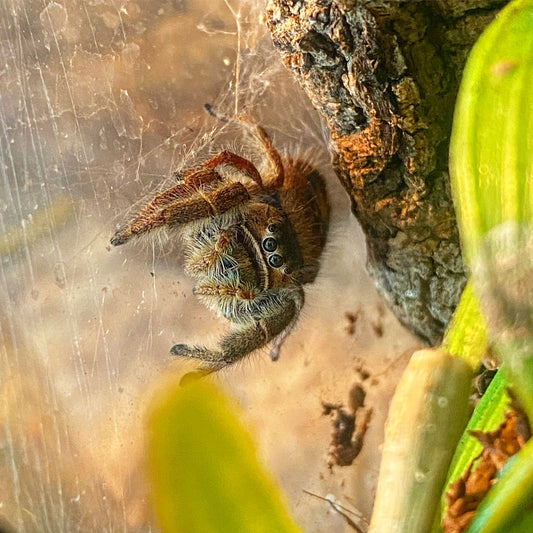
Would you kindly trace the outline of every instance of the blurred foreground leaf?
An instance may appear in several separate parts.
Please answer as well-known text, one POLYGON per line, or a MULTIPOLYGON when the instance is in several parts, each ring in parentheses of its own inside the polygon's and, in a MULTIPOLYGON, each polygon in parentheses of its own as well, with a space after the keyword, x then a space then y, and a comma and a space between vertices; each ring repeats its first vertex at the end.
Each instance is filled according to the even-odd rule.
MULTIPOLYGON (((482 35, 472 51, 464 71, 454 118, 450 152, 450 172, 466 262, 471 271, 473 283, 488 321, 490 338, 502 364, 502 371, 529 417, 533 420, 533 187, 533 0, 515 0, 505 7, 482 35)), ((530 440, 508 463, 482 503, 468 531, 472 533, 508 532, 514 522, 513 531, 530 531, 531 517, 524 516, 533 498, 533 441, 530 440)), ((490 416, 492 410, 502 408, 503 390, 500 386, 498 394, 488 400, 479 421, 490 416)), ((464 463, 468 458, 464 452, 457 461, 464 463)))
POLYGON ((533 418, 533 190, 532 186, 533 154, 533 0, 516 0, 508 5, 489 26, 474 47, 467 62, 459 92, 453 126, 450 153, 450 167, 453 190, 466 262, 472 273, 473 283, 489 323, 490 335, 503 366, 503 370, 529 416, 533 418))
POLYGON ((59 228, 74 216, 74 208, 71 197, 65 195, 53 199, 49 205, 36 211, 31 218, 25 220, 19 225, 14 226, 10 228, 4 233, 0 235, 0 258, 11 254, 32 244, 53 230, 59 228))
POLYGON ((147 463, 154 505, 161 530, 166 533, 302 533, 288 513, 277 485, 265 472, 257 458, 254 444, 249 434, 237 419, 235 406, 213 385, 203 380, 183 387, 176 383, 166 388, 154 402, 148 421, 147 463))

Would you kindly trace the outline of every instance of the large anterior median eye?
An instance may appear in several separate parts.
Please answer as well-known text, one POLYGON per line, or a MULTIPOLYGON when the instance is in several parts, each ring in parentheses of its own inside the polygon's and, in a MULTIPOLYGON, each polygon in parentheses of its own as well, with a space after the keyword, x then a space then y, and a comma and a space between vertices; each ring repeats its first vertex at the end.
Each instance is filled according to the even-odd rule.
POLYGON ((276 239, 275 239, 271 237, 268 237, 263 240, 262 245, 265 251, 269 252, 273 252, 277 247, 278 245, 276 239))
POLYGON ((269 264, 274 268, 278 268, 283 265, 284 261, 281 255, 277 254, 272 254, 268 259, 269 264))

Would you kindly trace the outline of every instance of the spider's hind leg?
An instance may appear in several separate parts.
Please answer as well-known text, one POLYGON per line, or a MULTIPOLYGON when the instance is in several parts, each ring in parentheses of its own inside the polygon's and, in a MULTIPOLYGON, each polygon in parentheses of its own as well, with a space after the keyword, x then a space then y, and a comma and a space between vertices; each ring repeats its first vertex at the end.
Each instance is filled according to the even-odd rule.
POLYGON ((200 360, 203 363, 202 368, 205 374, 216 371, 226 366, 223 361, 221 353, 204 347, 196 346, 192 346, 185 344, 176 344, 171 348, 170 353, 173 355, 181 357, 186 357, 200 360))
POLYGON ((180 344, 173 346, 170 352, 174 355, 198 359, 207 373, 219 370, 239 361, 255 350, 264 346, 274 339, 274 345, 271 353, 273 361, 277 359, 279 348, 296 321, 303 302, 303 292, 298 291, 286 297, 268 309, 268 299, 264 299, 265 306, 264 315, 253 322, 236 327, 221 339, 218 350, 213 350, 203 347, 180 344))
POLYGON ((273 173, 269 183, 264 184, 267 186, 277 188, 283 184, 285 177, 285 171, 281 155, 275 147, 270 137, 264 128, 244 115, 240 115, 234 118, 228 116, 220 113, 210 104, 205 104, 205 108, 208 113, 222 122, 228 123, 232 122, 241 124, 251 131, 252 133, 260 143, 269 160, 273 173))
MULTIPOLYGON (((260 174, 256 167, 251 161, 228 150, 224 150, 215 155, 203 163, 197 168, 190 169, 183 173, 177 172, 173 175, 178 181, 197 188, 212 182, 209 178, 213 174, 211 171, 222 165, 228 165, 244 173, 248 176, 261 187, 263 187, 262 179, 260 174)), ((218 178, 222 178, 217 174, 218 178)))
POLYGON ((259 321, 251 325, 233 330, 221 339, 219 350, 211 350, 205 347, 197 346, 191 346, 184 344, 178 344, 173 346, 170 351, 172 355, 197 359, 202 362, 202 369, 207 373, 217 371, 241 360, 253 351, 265 345, 271 336, 264 326, 259 321))

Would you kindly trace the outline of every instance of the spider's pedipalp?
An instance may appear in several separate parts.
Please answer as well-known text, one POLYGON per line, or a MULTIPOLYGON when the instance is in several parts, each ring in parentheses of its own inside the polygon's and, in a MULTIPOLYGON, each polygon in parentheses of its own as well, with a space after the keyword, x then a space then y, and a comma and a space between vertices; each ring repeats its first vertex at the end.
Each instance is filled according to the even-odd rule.
MULTIPOLYGON (((222 268, 228 268, 228 262, 232 260, 227 253, 234 236, 232 231, 228 229, 220 229, 217 233, 215 238, 209 240, 202 235, 196 235, 194 241, 195 246, 188 255, 186 265, 187 272, 193 275, 198 275, 204 272, 208 272, 213 269, 222 268), (226 261, 222 258, 226 258, 226 261)), ((236 261, 229 266, 236 266, 236 261)))

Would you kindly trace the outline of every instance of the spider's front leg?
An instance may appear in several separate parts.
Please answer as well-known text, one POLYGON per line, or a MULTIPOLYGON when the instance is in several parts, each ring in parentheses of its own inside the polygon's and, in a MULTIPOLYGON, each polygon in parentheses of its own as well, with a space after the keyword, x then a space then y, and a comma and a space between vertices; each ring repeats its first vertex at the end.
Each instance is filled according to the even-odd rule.
POLYGON ((250 199, 250 194, 244 185, 239 182, 227 182, 213 169, 203 169, 198 172, 187 177, 188 181, 182 182, 158 195, 153 200, 143 207, 140 211, 132 220, 117 231, 110 241, 112 245, 117 246, 125 243, 133 237, 137 236, 163 226, 176 226, 223 213, 246 202, 250 199))
POLYGON ((219 370, 241 360, 251 352, 264 346, 274 340, 271 355, 273 360, 278 359, 279 349, 283 341, 290 332, 298 317, 302 306, 304 297, 302 287, 291 290, 287 290, 281 294, 273 290, 257 299, 257 310, 253 313, 255 320, 236 327, 221 339, 218 350, 211 350, 205 347, 178 344, 172 347, 171 352, 174 355, 198 359, 203 363, 202 373, 207 373, 219 370))
POLYGON ((249 200, 250 196, 248 189, 241 182, 224 179, 215 168, 226 165, 232 167, 244 173, 262 189, 263 185, 260 173, 252 162, 238 155, 228 151, 223 151, 209 159, 198 167, 190 169, 183 174, 175 174, 180 183, 158 195, 141 209, 133 219, 117 231, 110 241, 112 245, 117 246, 125 243, 132 238, 162 226, 174 226, 213 216, 220 214, 249 200))

